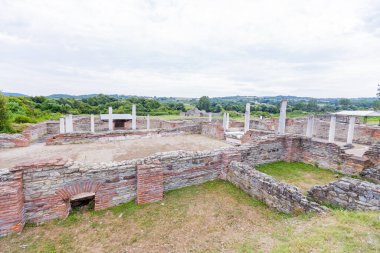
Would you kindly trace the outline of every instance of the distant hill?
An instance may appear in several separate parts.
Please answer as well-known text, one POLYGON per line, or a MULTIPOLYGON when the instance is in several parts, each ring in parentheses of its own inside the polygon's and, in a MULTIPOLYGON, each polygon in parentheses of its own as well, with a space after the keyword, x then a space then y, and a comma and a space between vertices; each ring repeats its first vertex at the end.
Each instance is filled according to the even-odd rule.
POLYGON ((18 93, 4 92, 2 93, 6 96, 18 96, 27 97, 29 96, 24 94, 18 93))

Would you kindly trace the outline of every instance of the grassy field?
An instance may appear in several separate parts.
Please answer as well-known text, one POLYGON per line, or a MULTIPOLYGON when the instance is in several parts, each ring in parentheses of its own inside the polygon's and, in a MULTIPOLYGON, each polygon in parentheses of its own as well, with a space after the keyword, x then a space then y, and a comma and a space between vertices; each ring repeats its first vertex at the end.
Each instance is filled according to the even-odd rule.
POLYGON ((279 162, 264 164, 256 167, 256 169, 267 174, 272 176, 277 179, 296 186, 300 188, 304 193, 308 190, 315 185, 324 185, 336 180, 343 175, 329 170, 315 167, 315 166, 298 162, 289 163, 281 161, 279 162))
POLYGON ((323 216, 310 214, 294 217, 276 212, 246 194, 231 184, 223 181, 214 181, 200 185, 188 187, 165 193, 164 201, 157 203, 139 206, 131 202, 102 211, 74 212, 65 220, 52 221, 40 226, 28 225, 20 235, 14 235, 0 239, 0 252, 160 252, 380 252, 380 225, 379 212, 359 212, 334 210, 323 216))

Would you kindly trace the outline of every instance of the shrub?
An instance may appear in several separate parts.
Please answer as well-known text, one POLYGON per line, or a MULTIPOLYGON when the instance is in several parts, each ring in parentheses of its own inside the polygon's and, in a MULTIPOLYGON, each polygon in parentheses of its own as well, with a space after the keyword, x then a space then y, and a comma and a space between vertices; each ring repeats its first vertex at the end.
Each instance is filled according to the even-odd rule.
POLYGON ((15 117, 14 120, 15 123, 36 123, 35 120, 34 120, 27 116, 23 115, 19 115, 15 117))

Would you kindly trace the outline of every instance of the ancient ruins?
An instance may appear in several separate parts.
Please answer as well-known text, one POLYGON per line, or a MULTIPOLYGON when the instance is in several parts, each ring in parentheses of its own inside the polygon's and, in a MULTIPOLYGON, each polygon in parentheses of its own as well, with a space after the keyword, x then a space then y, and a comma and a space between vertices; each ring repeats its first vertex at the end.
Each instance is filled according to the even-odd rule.
MULTIPOLYGON (((354 118, 364 113, 344 112, 315 117, 286 119, 287 100, 283 100, 279 119, 250 118, 250 104, 247 104, 244 122, 231 120, 228 113, 223 113, 223 119, 210 114, 202 118, 185 118, 181 120, 169 121, 148 117, 137 117, 135 105, 130 114, 113 114, 111 107, 108 114, 84 116, 67 115, 58 121, 48 121, 30 126, 21 134, 0 134, 1 153, 7 154, 0 159, 0 235, 4 236, 13 232, 21 232, 26 222, 41 223, 53 219, 63 219, 67 217, 73 204, 90 199, 94 199, 96 211, 134 200, 139 204, 143 204, 162 200, 166 191, 218 179, 228 180, 241 189, 271 207, 285 213, 324 212, 329 211, 321 204, 329 204, 355 210, 380 210, 380 127, 361 124, 354 118), (298 161, 340 172, 348 176, 326 185, 313 187, 305 197, 297 187, 279 181, 255 169, 256 165, 276 161, 298 161), (145 141, 152 142, 152 149, 142 155, 102 157, 102 152, 112 152, 101 148, 108 145, 114 150, 120 143, 145 141), (174 146, 167 152, 161 152, 165 148, 159 144, 169 137, 179 141, 186 136, 197 136, 210 144, 201 150, 193 142, 186 151, 174 146), (81 159, 77 154, 76 147, 81 147, 81 152, 89 149, 96 144, 96 150, 81 159), (360 175, 369 181, 348 177, 351 175, 360 175), (22 155, 30 151, 33 159, 27 159, 22 155), (65 151, 58 149, 66 146, 71 148, 65 151), (92 153, 94 160, 88 159, 92 153)), ((129 149, 120 148, 120 154, 131 152, 140 147, 130 145, 129 149)), ((180 143, 180 148, 186 144, 180 143)))

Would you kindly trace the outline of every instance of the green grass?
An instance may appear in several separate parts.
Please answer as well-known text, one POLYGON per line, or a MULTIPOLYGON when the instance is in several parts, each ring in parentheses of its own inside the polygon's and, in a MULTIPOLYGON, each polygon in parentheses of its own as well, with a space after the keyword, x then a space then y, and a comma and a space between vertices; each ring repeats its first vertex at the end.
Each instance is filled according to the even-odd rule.
POLYGON ((257 166, 256 169, 262 172, 272 176, 276 179, 294 185, 298 187, 305 193, 314 185, 324 185, 336 180, 344 175, 325 169, 316 167, 312 165, 299 162, 294 162, 290 163, 282 161, 278 162, 270 163, 257 166))

